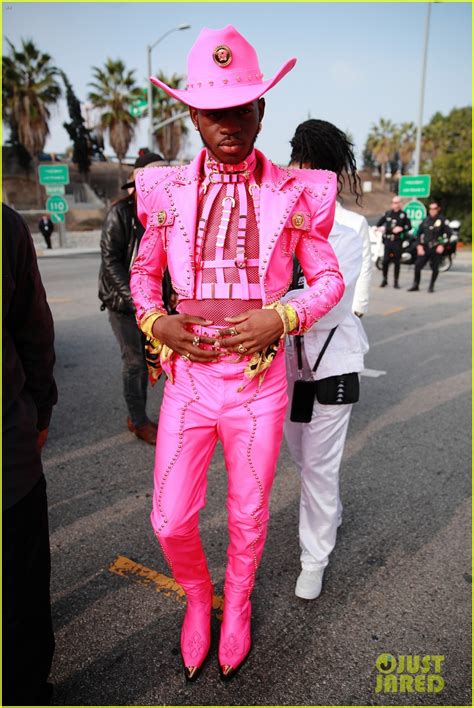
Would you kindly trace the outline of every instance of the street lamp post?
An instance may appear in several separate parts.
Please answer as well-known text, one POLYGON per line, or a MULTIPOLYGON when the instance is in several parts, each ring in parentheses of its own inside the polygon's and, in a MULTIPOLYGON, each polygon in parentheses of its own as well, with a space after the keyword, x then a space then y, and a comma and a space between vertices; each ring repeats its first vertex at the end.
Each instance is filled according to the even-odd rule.
MULTIPOLYGON (((189 24, 182 24, 169 30, 165 33, 157 40, 152 44, 147 46, 147 63, 148 76, 149 78, 152 74, 151 53, 154 47, 155 47, 166 37, 173 32, 189 29, 192 26, 189 24)), ((151 83, 148 87, 148 147, 150 151, 153 151, 153 105, 152 86, 151 83)))
POLYGON ((431 2, 428 2, 427 7, 427 11, 425 25, 424 43, 421 86, 418 122, 416 136, 416 141, 414 161, 414 174, 419 175, 420 171, 421 149, 421 141, 423 117, 424 101, 426 74, 427 54, 428 48, 429 32, 431 8, 431 2))

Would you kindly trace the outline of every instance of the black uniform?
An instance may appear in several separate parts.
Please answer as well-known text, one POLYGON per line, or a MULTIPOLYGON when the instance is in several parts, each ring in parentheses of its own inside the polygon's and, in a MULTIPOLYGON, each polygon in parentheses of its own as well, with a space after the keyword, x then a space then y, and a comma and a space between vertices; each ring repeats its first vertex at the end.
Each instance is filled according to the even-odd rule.
POLYGON ((49 218, 45 220, 40 219, 38 226, 40 231, 45 239, 48 249, 52 249, 51 240, 51 236, 54 230, 54 226, 51 220, 49 218))
POLYGON ((417 246, 422 245, 424 249, 424 254, 417 257, 415 264, 415 270, 414 287, 418 287, 420 282, 421 275, 421 271, 429 260, 432 273, 429 289, 432 291, 439 272, 439 265, 444 253, 436 253, 436 247, 440 245, 445 247, 448 242, 452 232, 446 217, 440 214, 435 217, 429 216, 423 221, 418 230, 417 237, 417 246))
POLYGON ((53 373, 55 359, 53 322, 38 268, 33 242, 26 223, 15 211, 3 204, 2 209, 3 232, 2 236, 3 308, 2 330, 3 346, 3 521, 3 705, 37 706, 49 705, 51 688, 47 681, 54 649, 50 602, 50 557, 46 485, 38 442, 38 434, 48 428, 53 406, 58 398, 53 373))
POLYGON ((395 271, 394 276, 395 285, 398 285, 402 247, 402 242, 412 227, 410 220, 403 210, 396 211, 394 210, 389 210, 381 217, 377 223, 377 227, 385 226, 385 230, 383 238, 384 246, 383 271, 383 284, 386 285, 389 265, 392 260, 394 264, 395 271), (393 233, 394 227, 400 227, 404 230, 398 233, 393 233))

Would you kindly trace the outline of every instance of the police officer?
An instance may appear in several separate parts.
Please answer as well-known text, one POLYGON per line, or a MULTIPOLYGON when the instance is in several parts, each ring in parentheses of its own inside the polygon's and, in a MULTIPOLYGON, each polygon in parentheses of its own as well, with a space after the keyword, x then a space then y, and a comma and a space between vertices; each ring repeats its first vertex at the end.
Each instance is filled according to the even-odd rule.
POLYGON ((48 215, 42 215, 42 216, 38 224, 38 227, 46 242, 47 249, 52 249, 51 236, 54 230, 54 226, 51 220, 48 215))
POLYGON ((380 287, 385 287, 387 284, 388 268, 391 260, 393 261, 395 270, 394 277, 394 288, 399 289, 398 279, 399 281, 400 264, 403 238, 411 229, 411 221, 402 209, 402 203, 400 197, 394 196, 391 203, 392 208, 383 215, 377 223, 377 227, 383 231, 384 252, 383 265, 383 278, 380 287))
POLYGON ((437 278, 439 270, 439 266, 447 244, 452 233, 448 221, 441 213, 441 204, 434 200, 429 205, 429 214, 419 227, 417 235, 417 258, 415 264, 415 273, 414 282, 409 291, 418 291, 421 277, 421 271, 429 260, 432 273, 431 279, 428 291, 430 293, 434 292, 434 284, 437 278))

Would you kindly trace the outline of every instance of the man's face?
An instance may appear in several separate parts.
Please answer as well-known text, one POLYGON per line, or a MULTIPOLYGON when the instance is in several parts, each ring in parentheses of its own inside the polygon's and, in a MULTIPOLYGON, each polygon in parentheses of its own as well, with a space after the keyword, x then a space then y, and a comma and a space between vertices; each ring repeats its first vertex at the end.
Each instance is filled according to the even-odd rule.
POLYGON ((259 99, 250 103, 240 106, 223 109, 200 109, 190 108, 190 114, 194 124, 198 128, 204 144, 212 156, 219 162, 230 164, 237 164, 243 161, 251 152, 258 132, 259 124, 263 117, 265 105, 264 99, 259 99))
POLYGON ((398 212, 399 211, 401 210, 402 206, 401 200, 398 198, 393 198, 391 202, 392 208, 393 210, 398 212))
POLYGON ((429 205, 429 215, 434 218, 437 217, 440 211, 440 208, 438 204, 434 203, 433 203, 429 205))

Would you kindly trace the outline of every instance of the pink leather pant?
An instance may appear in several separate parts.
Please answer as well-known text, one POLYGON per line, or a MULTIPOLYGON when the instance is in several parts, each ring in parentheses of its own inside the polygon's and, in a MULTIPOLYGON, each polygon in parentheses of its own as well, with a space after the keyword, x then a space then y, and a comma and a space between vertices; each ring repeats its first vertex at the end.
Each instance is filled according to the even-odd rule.
POLYGON ((189 362, 178 356, 174 363, 174 383, 166 382, 157 435, 152 525, 175 578, 187 593, 209 584, 210 578, 198 528, 199 512, 205 505, 207 470, 218 439, 222 444, 228 475, 228 496, 227 505, 229 534, 228 561, 225 584, 226 589, 250 596, 264 545, 268 522, 270 493, 281 443, 287 398, 284 355, 281 350, 275 358, 261 386, 253 379, 240 393, 236 390, 244 383, 243 374, 247 361, 223 360, 210 364, 189 362))

